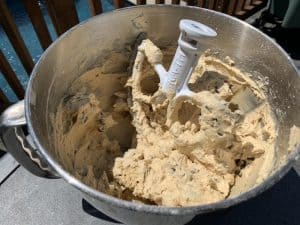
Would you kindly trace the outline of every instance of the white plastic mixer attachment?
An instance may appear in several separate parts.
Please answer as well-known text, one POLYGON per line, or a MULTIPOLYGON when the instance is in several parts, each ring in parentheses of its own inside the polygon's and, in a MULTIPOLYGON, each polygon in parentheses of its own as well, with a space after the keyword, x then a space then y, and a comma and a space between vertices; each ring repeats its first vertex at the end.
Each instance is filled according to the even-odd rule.
POLYGON ((213 29, 205 25, 195 21, 184 19, 181 20, 179 25, 181 33, 178 42, 178 47, 168 72, 165 71, 161 64, 156 64, 155 67, 156 72, 159 74, 162 90, 169 95, 189 95, 189 90, 187 86, 188 81, 198 61, 200 55, 204 50, 201 45, 201 41, 205 38, 215 37, 217 34, 213 29))

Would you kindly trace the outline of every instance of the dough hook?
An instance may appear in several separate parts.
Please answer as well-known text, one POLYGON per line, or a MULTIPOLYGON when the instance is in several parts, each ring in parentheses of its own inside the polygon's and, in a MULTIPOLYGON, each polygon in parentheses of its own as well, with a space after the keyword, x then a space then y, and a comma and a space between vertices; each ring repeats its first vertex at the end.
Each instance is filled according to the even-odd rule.
POLYGON ((192 20, 182 19, 180 22, 179 27, 181 32, 178 41, 178 47, 168 72, 166 71, 162 64, 155 64, 154 66, 155 70, 159 76, 161 85, 161 90, 169 95, 177 97, 182 96, 191 96, 195 92, 190 91, 188 87, 188 82, 197 63, 201 53, 205 50, 201 44, 204 39, 214 37, 218 34, 213 29, 201 23, 192 20))

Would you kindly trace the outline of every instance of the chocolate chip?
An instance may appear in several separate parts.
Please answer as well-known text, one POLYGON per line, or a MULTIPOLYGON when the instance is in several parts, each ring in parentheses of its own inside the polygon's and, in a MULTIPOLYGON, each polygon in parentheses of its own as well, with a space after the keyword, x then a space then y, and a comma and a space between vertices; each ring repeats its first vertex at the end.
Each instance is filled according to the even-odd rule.
POLYGON ((88 172, 88 170, 86 166, 83 166, 79 168, 76 168, 77 173, 82 176, 87 176, 88 172))
POLYGON ((233 112, 239 109, 238 105, 233 103, 229 103, 229 104, 228 108, 233 112))
POLYGON ((235 162, 238 167, 240 167, 240 169, 246 168, 245 167, 247 164, 245 160, 237 159, 236 158, 235 162))

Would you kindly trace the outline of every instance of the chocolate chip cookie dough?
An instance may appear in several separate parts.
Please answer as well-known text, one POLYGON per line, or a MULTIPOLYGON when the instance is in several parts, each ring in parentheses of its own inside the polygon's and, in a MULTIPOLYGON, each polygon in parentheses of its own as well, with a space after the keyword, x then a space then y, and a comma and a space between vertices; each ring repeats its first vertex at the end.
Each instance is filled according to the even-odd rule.
POLYGON ((276 124, 269 105, 260 84, 253 81, 250 74, 240 71, 229 57, 223 61, 208 53, 202 55, 189 82, 190 89, 196 93, 193 97, 173 98, 161 92, 158 78, 151 63, 158 60, 168 67, 174 53, 172 49, 159 50, 150 40, 145 40, 139 47, 131 76, 126 74, 126 58, 119 55, 113 55, 106 65, 87 72, 75 81, 62 101, 53 120, 54 133, 57 149, 63 149, 60 153, 60 159, 70 172, 85 183, 99 190, 120 198, 143 203, 167 206, 189 206, 210 203, 222 200, 246 190, 265 179, 270 174, 274 157, 276 135, 276 124), (124 61, 124 68, 107 71, 107 65, 112 66, 115 60, 124 61))

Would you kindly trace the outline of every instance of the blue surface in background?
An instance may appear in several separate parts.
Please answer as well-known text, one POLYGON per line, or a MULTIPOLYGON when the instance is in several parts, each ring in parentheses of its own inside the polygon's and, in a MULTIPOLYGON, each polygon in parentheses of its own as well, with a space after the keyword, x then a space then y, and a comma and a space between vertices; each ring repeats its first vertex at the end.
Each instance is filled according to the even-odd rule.
MULTIPOLYGON (((41 47, 35 32, 28 16, 25 10, 22 0, 6 0, 7 4, 12 15, 15 21, 29 51, 35 63, 39 58, 44 50, 41 47)), ((0 27, 0 47, 25 89, 27 85, 28 80, 28 76, 7 37, 1 26, 0 27)), ((88 0, 75 0, 78 15, 80 22, 85 20, 91 17, 89 5, 88 0)), ((45 6, 44 0, 40 0, 39 3, 46 22, 53 41, 57 38, 54 28, 45 6)), ((17 101, 17 98, 6 81, 0 71, 0 86, 3 92, 8 96, 9 100, 13 102, 17 101)), ((114 9, 113 2, 112 0, 102 0, 102 6, 104 12, 109 11, 114 9)))

